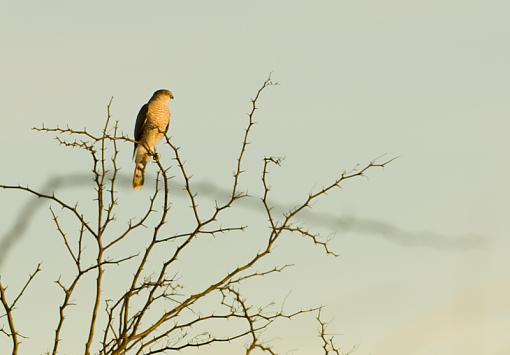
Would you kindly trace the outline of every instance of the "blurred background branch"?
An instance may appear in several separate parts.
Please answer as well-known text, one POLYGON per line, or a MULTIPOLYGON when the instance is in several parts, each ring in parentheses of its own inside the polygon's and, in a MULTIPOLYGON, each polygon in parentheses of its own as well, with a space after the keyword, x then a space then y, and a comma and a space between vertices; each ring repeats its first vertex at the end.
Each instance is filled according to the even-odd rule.
MULTIPOLYGON (((438 250, 451 251, 459 251, 486 248, 489 242, 487 238, 477 235, 461 235, 455 236, 443 234, 434 230, 420 231, 412 231, 401 228, 397 225, 386 221, 350 215, 344 215, 340 216, 333 213, 316 212, 312 210, 304 210, 298 219, 310 225, 324 227, 334 231, 351 232, 360 235, 370 235, 404 247, 426 247, 438 250)), ((18 241, 25 237, 26 231, 31 222, 32 218, 39 209, 46 204, 45 200, 29 197, 17 215, 17 217, 0 237, 0 269, 10 250, 11 250, 18 241)), ((56 176, 49 178, 39 191, 45 194, 50 194, 60 189, 87 187, 91 184, 91 175, 84 173, 76 173, 56 176)), ((205 181, 196 181, 194 185, 196 192, 202 196, 211 200, 221 200, 230 198, 231 191, 205 181)), ((237 202, 239 207, 255 211, 260 213, 264 213, 258 197, 250 196, 237 202)), ((120 187, 128 189, 131 187, 131 175, 118 174, 117 183, 120 187)), ((293 206, 274 201, 269 202, 276 211, 281 212, 289 210, 293 206)), ((188 196, 183 185, 175 189, 174 196, 178 198, 187 198, 188 196)), ((172 184, 179 184, 173 180, 172 184)))

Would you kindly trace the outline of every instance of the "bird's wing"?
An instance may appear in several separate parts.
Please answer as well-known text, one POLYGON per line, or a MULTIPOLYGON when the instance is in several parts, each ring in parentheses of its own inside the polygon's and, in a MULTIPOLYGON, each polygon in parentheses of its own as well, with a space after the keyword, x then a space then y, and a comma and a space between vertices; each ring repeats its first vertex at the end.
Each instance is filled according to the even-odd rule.
MULTIPOLYGON (((141 137, 143 129, 143 127, 145 123, 147 118, 148 104, 144 104, 141 108, 137 116, 134 133, 134 140, 139 141, 141 137)), ((135 142, 134 146, 134 150, 133 155, 133 157, 136 151, 137 144, 135 142)))
POLYGON ((169 117, 166 127, 164 131, 165 136, 166 135, 168 131, 170 122, 170 114, 169 117))

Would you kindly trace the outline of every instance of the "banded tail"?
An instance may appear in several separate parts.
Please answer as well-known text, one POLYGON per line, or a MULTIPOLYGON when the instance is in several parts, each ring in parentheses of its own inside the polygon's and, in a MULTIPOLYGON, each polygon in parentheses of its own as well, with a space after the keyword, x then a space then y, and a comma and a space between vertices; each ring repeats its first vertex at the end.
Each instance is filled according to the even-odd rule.
POLYGON ((133 188, 139 190, 143 187, 144 183, 144 174, 146 163, 146 162, 141 161, 136 164, 133 176, 132 184, 133 188))

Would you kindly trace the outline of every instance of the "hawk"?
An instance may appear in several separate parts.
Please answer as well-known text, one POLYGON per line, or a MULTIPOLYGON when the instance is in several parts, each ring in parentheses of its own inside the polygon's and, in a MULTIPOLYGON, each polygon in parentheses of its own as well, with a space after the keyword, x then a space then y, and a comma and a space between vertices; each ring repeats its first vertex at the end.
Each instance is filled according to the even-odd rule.
POLYGON ((173 94, 168 90, 162 89, 155 92, 147 103, 142 106, 137 116, 134 133, 135 142, 134 147, 135 167, 132 184, 134 189, 141 189, 144 183, 144 173, 145 167, 150 158, 155 154, 155 148, 158 143, 164 136, 168 130, 170 121, 170 111, 168 105, 171 99, 173 99, 173 94))

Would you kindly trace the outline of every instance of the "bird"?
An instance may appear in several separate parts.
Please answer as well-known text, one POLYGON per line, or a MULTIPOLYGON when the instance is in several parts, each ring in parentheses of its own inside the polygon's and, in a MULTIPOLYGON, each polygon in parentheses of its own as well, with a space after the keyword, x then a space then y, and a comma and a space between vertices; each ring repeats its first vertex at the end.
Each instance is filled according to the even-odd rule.
POLYGON ((154 93, 147 103, 142 106, 137 116, 134 131, 134 139, 135 139, 133 156, 135 160, 135 166, 132 183, 133 188, 138 190, 142 188, 144 183, 144 176, 146 164, 156 153, 155 149, 160 140, 165 136, 168 130, 170 122, 170 115, 169 103, 174 97, 171 91, 165 89, 161 89, 154 92, 154 93))

